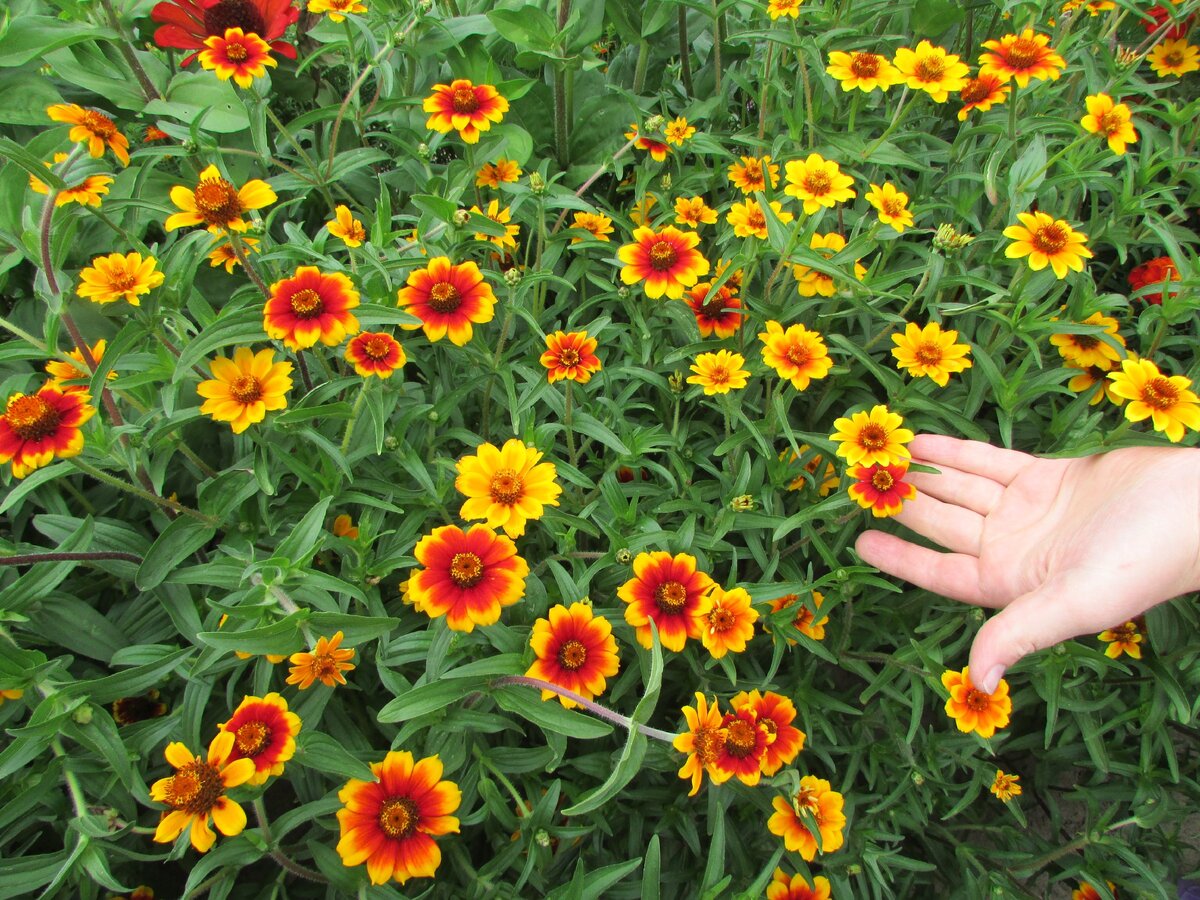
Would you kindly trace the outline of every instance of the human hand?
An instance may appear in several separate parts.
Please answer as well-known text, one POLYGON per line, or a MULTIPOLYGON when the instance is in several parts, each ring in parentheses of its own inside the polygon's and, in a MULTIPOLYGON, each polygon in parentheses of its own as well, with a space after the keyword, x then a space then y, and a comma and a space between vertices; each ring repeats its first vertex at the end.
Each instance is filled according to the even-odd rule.
POLYGON ((980 628, 970 651, 970 672, 983 674, 975 683, 982 691, 993 692, 1005 671, 1022 657, 1076 636, 1096 633, 1127 621, 1163 601, 1200 588, 1200 449, 1134 447, 1075 459, 1044 459, 984 443, 934 435, 919 435, 908 445, 914 462, 940 469, 940 474, 910 472, 907 479, 919 492, 895 518, 902 524, 950 551, 944 554, 879 531, 864 531, 855 548, 867 563, 931 591, 964 602, 1000 610, 980 628))

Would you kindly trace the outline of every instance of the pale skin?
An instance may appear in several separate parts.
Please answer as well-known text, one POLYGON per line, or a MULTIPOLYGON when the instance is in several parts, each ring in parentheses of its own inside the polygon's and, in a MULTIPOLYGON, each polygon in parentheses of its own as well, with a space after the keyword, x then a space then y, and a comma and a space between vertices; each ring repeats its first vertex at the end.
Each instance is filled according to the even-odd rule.
POLYGON ((1130 620, 1166 600, 1200 589, 1200 449, 1153 447, 1128 448, 1075 459, 1045 459, 984 443, 934 435, 918 435, 908 446, 915 463, 938 468, 939 474, 912 472, 906 478, 918 488, 917 498, 906 503, 896 520, 949 552, 939 552, 879 531, 863 532, 855 548, 867 563, 935 593, 978 606, 999 610, 980 628, 970 651, 970 673, 977 688, 992 693, 1006 670, 1025 656, 1077 636, 1092 635, 1130 620))

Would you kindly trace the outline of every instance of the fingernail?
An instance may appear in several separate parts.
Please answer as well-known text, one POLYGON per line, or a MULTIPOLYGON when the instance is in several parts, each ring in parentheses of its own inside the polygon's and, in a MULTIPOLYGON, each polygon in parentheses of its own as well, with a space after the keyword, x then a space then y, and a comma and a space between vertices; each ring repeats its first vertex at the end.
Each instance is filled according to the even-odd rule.
POLYGON ((997 665, 992 668, 983 679, 979 686, 982 691, 989 694, 995 692, 1005 672, 1005 667, 1001 665, 997 665))

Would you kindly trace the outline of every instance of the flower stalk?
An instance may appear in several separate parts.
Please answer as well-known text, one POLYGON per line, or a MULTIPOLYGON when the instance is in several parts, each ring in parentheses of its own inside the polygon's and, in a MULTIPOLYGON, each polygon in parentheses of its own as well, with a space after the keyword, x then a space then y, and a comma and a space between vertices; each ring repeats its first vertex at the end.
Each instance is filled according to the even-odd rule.
POLYGON ((634 723, 632 719, 585 698, 570 690, 544 680, 528 676, 513 675, 499 678, 490 683, 493 689, 513 685, 518 685, 553 692, 577 703, 599 718, 617 725, 627 730, 635 729, 646 737, 673 744, 676 734, 657 729, 638 723, 634 723))

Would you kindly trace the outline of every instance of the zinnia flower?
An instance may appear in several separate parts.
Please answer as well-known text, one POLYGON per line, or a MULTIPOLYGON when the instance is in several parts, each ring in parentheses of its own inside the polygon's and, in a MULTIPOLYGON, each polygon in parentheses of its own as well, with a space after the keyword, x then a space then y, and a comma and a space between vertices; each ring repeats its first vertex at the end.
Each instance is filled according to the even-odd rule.
POLYGON ((275 67, 277 63, 270 54, 270 46, 255 33, 244 33, 240 27, 230 27, 221 36, 215 35, 207 37, 204 44, 205 48, 198 55, 202 68, 215 71, 219 80, 225 81, 231 78, 240 88, 250 88, 255 78, 266 76, 266 66, 275 67))
POLYGON ((904 445, 914 438, 914 432, 902 427, 903 421, 901 416, 888 410, 886 405, 879 404, 874 406, 869 413, 860 411, 847 418, 840 418, 835 421, 835 431, 829 438, 838 442, 837 455, 845 458, 850 465, 890 465, 903 462, 912 456, 904 445))
POLYGON ((1184 376, 1169 376, 1162 374, 1154 363, 1147 360, 1128 358, 1122 361, 1122 371, 1109 373, 1108 378, 1113 382, 1111 390, 1115 395, 1130 401, 1125 407, 1125 417, 1132 422, 1138 422, 1150 417, 1155 431, 1164 432, 1172 443, 1180 441, 1185 433, 1185 429, 1200 430, 1200 399, 1191 389, 1192 381, 1184 376))
POLYGON ((943 685, 949 692, 949 698, 945 705, 945 711, 954 720, 959 731, 966 733, 974 732, 985 738, 991 738, 996 730, 1008 727, 1012 706, 1008 684, 1005 679, 1001 678, 995 691, 989 694, 977 689, 969 678, 969 665, 960 672, 949 670, 943 673, 941 680, 943 685))
MULTIPOLYGON (((752 197, 747 197, 744 203, 733 202, 725 220, 734 228, 735 237, 754 237, 760 240, 767 240, 769 236, 767 218, 760 204, 752 197)), ((784 210, 779 201, 770 201, 769 205, 776 218, 783 224, 789 224, 794 218, 793 214, 784 210)))
POLYGON ((1007 803, 1015 797, 1021 795, 1022 791, 1018 775, 1008 774, 997 768, 993 783, 988 789, 1002 802, 1007 803))
POLYGON ((1180 77, 1185 74, 1200 70, 1200 47, 1189 45, 1185 39, 1165 40, 1150 50, 1148 57, 1149 65, 1159 77, 1180 77))
MULTIPOLYGON (((797 292, 804 297, 822 296, 831 297, 837 292, 837 285, 832 275, 803 264, 795 264, 793 268, 793 274, 797 281, 797 292)), ((810 237, 810 248, 818 251, 819 255, 829 260, 846 247, 846 240, 841 234, 831 232, 823 235, 815 233, 810 237)), ((866 273, 866 268, 856 259, 854 265, 855 278, 861 282, 866 273)))
POLYGON ((960 91, 965 85, 970 68, 955 54, 948 54, 943 48, 933 45, 927 40, 921 40, 916 49, 901 48, 896 51, 894 64, 901 73, 910 89, 926 91, 936 103, 946 102, 951 91, 960 91))
POLYGON ((972 109, 987 111, 994 105, 1004 103, 1012 89, 1005 80, 994 74, 981 75, 968 80, 960 90, 960 98, 964 105, 957 115, 958 121, 965 121, 972 109))
POLYGON ((401 327, 411 330, 422 326, 429 341, 437 341, 448 335, 453 344, 463 346, 470 341, 473 333, 472 325, 490 322, 494 316, 495 295, 476 264, 471 260, 455 266, 447 257, 434 257, 425 268, 415 270, 409 274, 406 286, 398 291, 398 305, 421 320, 421 324, 406 324, 401 327))
MULTIPOLYGON (((1072 892, 1072 900, 1101 900, 1099 893, 1090 883, 1085 882, 1081 882, 1080 887, 1072 892)), ((1110 893, 1117 898, 1116 885, 1110 881, 1106 881, 1110 893)))
POLYGON ((1031 28, 1026 28, 1021 35, 1009 34, 997 40, 986 41, 981 45, 990 51, 979 56, 980 75, 994 75, 1005 81, 1014 80, 1020 88, 1026 87, 1031 79, 1044 80, 1057 80, 1066 64, 1062 56, 1049 46, 1049 36, 1035 33, 1031 28))
POLYGON ((913 226, 914 222, 913 214, 908 208, 909 197, 906 193, 898 191, 894 185, 886 181, 882 186, 870 183, 870 190, 864 197, 878 212, 878 219, 881 224, 889 225, 898 233, 902 233, 905 229, 913 226))
POLYGON ((262 697, 246 696, 230 718, 218 726, 220 730, 234 735, 234 745, 228 760, 249 759, 254 763, 255 770, 248 782, 253 785, 264 784, 269 777, 283 774, 285 763, 293 757, 296 747, 295 738, 301 727, 301 719, 294 713, 289 711, 287 702, 280 694, 272 692, 262 697))
POLYGON ((157 260, 152 255, 143 259, 140 253, 132 252, 126 254, 116 253, 93 258, 91 266, 80 271, 80 284, 75 292, 79 295, 101 305, 123 299, 133 306, 140 306, 140 296, 161 285, 165 279, 164 273, 156 271, 157 260))
POLYGON ((687 118, 679 117, 667 123, 664 127, 664 137, 667 143, 681 146, 696 133, 696 128, 688 124, 687 118))
POLYGON ((825 70, 840 82, 843 91, 850 91, 857 88, 866 93, 878 88, 885 91, 891 87, 904 82, 905 78, 885 56, 867 52, 850 52, 834 51, 829 53, 829 64, 825 70))
POLYGON ((710 707, 705 694, 696 691, 696 707, 685 706, 682 710, 688 729, 674 738, 673 747, 688 756, 678 773, 680 778, 691 781, 692 786, 688 796, 693 796, 699 791, 705 770, 716 785, 725 782, 732 775, 716 769, 715 762, 727 736, 722 727, 723 717, 715 697, 710 707))
POLYGON ((341 835, 336 849, 346 867, 366 863, 371 884, 383 884, 393 879, 404 885, 410 878, 433 877, 441 861, 441 852, 432 837, 459 832, 459 820, 451 815, 461 804, 461 792, 455 783, 442 780, 443 766, 437 755, 416 761, 409 751, 389 751, 382 762, 370 764, 377 781, 350 779, 337 795, 345 806, 337 812, 341 835))
POLYGON ((728 177, 731 183, 747 195, 766 190, 766 178, 769 176, 772 189, 778 186, 780 166, 772 163, 770 155, 759 158, 740 156, 740 163, 734 163, 728 167, 728 177))
POLYGON ((756 689, 748 693, 742 690, 729 701, 733 709, 749 708, 755 712, 759 725, 765 728, 768 738, 766 749, 760 763, 762 775, 773 776, 784 766, 790 764, 803 749, 806 738, 805 733, 792 724, 797 714, 795 706, 790 699, 771 691, 762 694, 756 689))
POLYGON ((768 821, 768 830, 783 838, 787 850, 800 853, 805 862, 813 862, 817 851, 816 839, 799 814, 805 810, 811 815, 821 836, 821 853, 832 853, 844 844, 843 831, 846 821, 843 811, 844 799, 842 794, 832 790, 829 781, 812 776, 804 776, 800 782, 800 788, 790 802, 782 797, 775 797, 771 803, 775 811, 768 821))
MULTIPOLYGON (((800 597, 796 594, 787 594, 769 601, 773 612, 777 612, 798 605, 800 606, 791 623, 792 627, 809 638, 818 641, 825 639, 825 627, 829 620, 827 615, 817 620, 812 610, 800 603, 800 597)), ((825 599, 821 591, 812 591, 813 605, 819 611, 825 599)), ((788 645, 793 645, 798 642, 789 638, 788 645)))
POLYGON ((500 209, 498 200, 493 199, 489 202, 486 212, 476 205, 472 206, 469 211, 475 214, 485 216, 493 222, 503 226, 505 233, 498 235, 491 235, 480 232, 474 234, 475 240, 491 242, 502 249, 506 247, 516 249, 516 238, 520 230, 519 225, 510 224, 511 210, 507 207, 500 209))
MULTIPOLYGON (((571 229, 580 229, 587 232, 596 240, 610 242, 608 235, 614 232, 611 218, 601 213, 575 212, 573 218, 571 229)), ((572 244, 583 242, 587 238, 573 236, 571 240, 572 244)))
MULTIPOLYGON (((810 457, 803 467, 806 472, 813 477, 809 480, 802 475, 797 475, 788 486, 789 490, 795 491, 804 489, 812 483, 820 497, 825 497, 839 485, 840 479, 832 462, 824 462, 822 456, 818 454, 810 457), (822 465, 824 470, 821 474, 822 465)), ((799 454, 792 452, 790 461, 793 462, 811 451, 810 445, 802 444, 799 448, 799 454)), ((789 451, 784 450, 781 454, 780 458, 789 451)))
POLYGON ((1125 338, 1118 333, 1119 322, 1096 311, 1080 324, 1102 326, 1104 334, 1113 339, 1111 343, 1103 339, 1097 334, 1056 333, 1051 335, 1050 343, 1057 348, 1061 356, 1071 364, 1080 367, 1098 366, 1108 370, 1121 360, 1122 354, 1113 343, 1125 348, 1125 338))
POLYGON ((789 16, 794 19, 798 18, 799 8, 805 0, 768 0, 767 8, 768 14, 772 20, 776 20, 784 16, 789 16))
MULTIPOLYGON (((48 361, 43 369, 53 377, 49 386, 63 393, 76 392, 86 392, 91 378, 91 371, 84 358, 81 349, 74 349, 66 353, 74 362, 55 360, 48 361)), ((98 364, 102 361, 107 345, 106 340, 102 339, 88 348, 92 360, 98 364)), ((108 380, 116 379, 117 373, 110 369, 107 375, 108 380)))
POLYGON ((1020 258, 1028 256, 1028 264, 1033 271, 1039 271, 1050 265, 1058 279, 1066 278, 1068 270, 1083 271, 1085 258, 1090 258, 1094 255, 1086 246, 1087 236, 1074 230, 1065 220, 1056 220, 1045 213, 1039 211, 1032 213, 1019 213, 1017 217, 1022 224, 1009 226, 1003 231, 1003 235, 1015 241, 1006 248, 1005 255, 1009 258, 1020 258))
POLYGON ((700 385, 706 395, 724 394, 745 388, 750 372, 741 368, 745 363, 744 357, 740 354, 723 349, 716 352, 700 354, 689 368, 695 373, 686 379, 687 383, 700 385))
POLYGON ((707 625, 707 615, 713 605, 709 593, 714 584, 708 575, 698 570, 696 557, 681 552, 673 557, 667 552, 638 553, 633 562, 634 576, 617 590, 618 597, 627 604, 624 615, 627 622, 635 628, 638 642, 648 650, 652 645, 650 621, 654 621, 663 647, 676 652, 683 650, 688 638, 699 639, 707 625))
POLYGON ((338 537, 344 537, 350 540, 357 540, 359 536, 359 528, 353 525, 353 520, 349 514, 339 514, 335 518, 331 529, 333 534, 338 537))
POLYGON ((431 114, 426 124, 427 128, 442 133, 457 130, 464 143, 473 144, 478 143, 481 132, 489 130, 493 123, 499 123, 509 108, 508 101, 498 93, 494 86, 485 84, 475 85, 468 79, 455 79, 449 84, 434 84, 432 95, 424 100, 423 110, 431 114))
POLYGON ((209 825, 210 818, 223 835, 232 837, 241 833, 247 822, 246 814, 240 805, 225 796, 225 791, 245 783, 255 775, 255 762, 248 758, 231 759, 235 742, 234 733, 222 731, 212 740, 205 759, 194 755, 180 742, 169 743, 165 751, 166 760, 176 770, 173 775, 156 781, 149 792, 153 800, 171 806, 171 811, 163 813, 154 835, 155 842, 172 843, 186 828, 190 828, 190 839, 193 847, 201 853, 207 852, 215 841, 215 835, 209 825))
POLYGON ((262 208, 276 201, 277 195, 263 180, 251 180, 239 189, 221 176, 215 165, 210 165, 201 172, 195 190, 176 185, 170 192, 172 202, 183 211, 169 216, 164 225, 167 231, 186 226, 205 225, 212 234, 224 234, 228 230, 243 232, 250 227, 242 217, 245 212, 262 208))
POLYGON ((23 478, 32 471, 49 464, 53 459, 77 456, 85 446, 81 426, 95 414, 96 409, 88 404, 89 395, 82 391, 61 392, 48 383, 33 394, 15 393, 8 398, 4 412, 0 417, 0 464, 11 462, 13 477, 23 478))
POLYGON ((405 365, 407 360, 403 347, 392 335, 384 332, 362 332, 353 338, 346 347, 345 356, 361 377, 377 376, 382 379, 390 378, 393 373, 405 365))
POLYGON ((553 463, 541 463, 542 452, 513 437, 500 448, 490 443, 480 444, 475 454, 462 457, 456 464, 458 475, 454 487, 468 498, 460 510, 461 518, 468 520, 483 519, 488 528, 502 528, 511 539, 524 535, 527 520, 541 518, 545 505, 557 506, 562 489, 556 482, 556 469, 553 463))
POLYGON ((886 465, 878 465, 850 467, 847 474, 857 482, 848 487, 848 494, 864 509, 870 509, 875 518, 894 516, 902 510, 904 501, 913 499, 916 495, 916 487, 903 481, 908 468, 906 464, 886 465))
MULTIPOLYGON (((69 184, 55 195, 55 206, 59 207, 74 202, 84 205, 100 207, 102 195, 107 194, 114 179, 106 175, 91 175, 74 184, 69 184)), ((49 194, 50 188, 43 182, 30 174, 29 185, 34 192, 44 195, 49 194)), ((55 153, 54 163, 59 164, 66 161, 70 156, 65 153, 55 153)), ((45 162, 46 167, 51 168, 53 163, 45 162)))
POLYGON ((938 323, 930 322, 922 328, 915 323, 908 322, 904 334, 892 334, 891 339, 897 345, 891 351, 896 360, 897 369, 906 369, 912 377, 927 376, 941 388, 947 385, 951 374, 961 372, 973 365, 967 355, 970 351, 969 345, 956 343, 959 333, 954 330, 943 331, 938 323))
POLYGON ((760 616, 752 606, 749 594, 742 588, 736 587, 727 591, 714 584, 709 595, 712 604, 705 616, 700 638, 703 644, 714 658, 721 658, 729 652, 739 653, 745 651, 747 642, 754 636, 754 624, 760 616))
POLYGON ((289 349, 298 350, 314 346, 319 341, 327 346, 338 346, 348 335, 359 331, 358 319, 348 311, 359 305, 359 294, 348 277, 341 273, 325 273, 313 266, 300 266, 290 278, 283 279, 271 285, 269 297, 265 304, 263 327, 269 337, 282 341, 289 349))
MULTIPOLYGON (((1083 393, 1093 389, 1093 395, 1089 401, 1089 405, 1098 405, 1106 398, 1116 406, 1121 406, 1125 400, 1111 392, 1113 383, 1108 379, 1108 374, 1112 367, 1111 363, 1104 366, 1095 365, 1083 367, 1081 371, 1070 379, 1067 384, 1067 388, 1077 393, 1083 393)), ((1070 368, 1081 368, 1068 361, 1064 364, 1070 368)))
POLYGON ((335 219, 325 224, 330 233, 339 238, 349 247, 359 247, 366 239, 366 233, 362 222, 354 217, 347 206, 338 204, 335 209, 335 219))
MULTIPOLYGON (((537 657, 525 674, 551 683, 591 700, 603 693, 606 688, 606 679, 616 675, 619 668, 617 646, 610 623, 602 616, 595 616, 590 605, 576 601, 568 608, 560 604, 551 608, 547 617, 535 620, 530 640, 531 646, 537 657)), ((542 701, 556 696, 567 709, 580 705, 575 701, 547 689, 541 692, 542 701)))
POLYGON ((307 8, 308 12, 317 14, 326 13, 330 21, 337 23, 344 21, 346 13, 362 14, 368 11, 367 5, 361 0, 308 0, 307 8))
POLYGON ((696 248, 700 240, 697 232, 685 232, 667 224, 659 232, 647 227, 638 227, 633 233, 633 243, 623 245, 618 251, 618 258, 624 264, 620 274, 623 284, 631 285, 643 282, 645 294, 653 300, 665 296, 671 299, 680 299, 685 288, 690 287, 710 271, 710 264, 696 248))
POLYGON ((413 554, 422 568, 410 574, 408 589, 418 607, 433 619, 445 615, 447 624, 454 631, 471 632, 477 626, 490 625, 498 621, 502 608, 518 602, 524 595, 528 565, 516 552, 516 547, 511 540, 482 525, 475 525, 465 532, 456 526, 437 527, 417 543, 413 554))
POLYGON ((299 690, 308 690, 317 680, 329 687, 347 683, 343 673, 355 669, 355 664, 349 662, 355 655, 355 650, 339 647, 345 634, 340 630, 331 638, 320 636, 313 650, 295 653, 289 657, 290 667, 286 683, 298 685, 299 690))
POLYGON ((814 876, 812 886, 801 874, 797 873, 789 878, 783 869, 777 867, 774 871, 772 881, 766 888, 767 900, 830 900, 831 884, 825 876, 814 876))
POLYGON ((799 391, 806 390, 812 379, 826 378, 833 364, 822 336, 800 324, 793 324, 784 329, 779 322, 770 319, 766 325, 766 332, 759 333, 758 337, 763 343, 762 353, 763 361, 777 372, 780 378, 790 380, 794 388, 799 391))
POLYGON ((1125 103, 1115 104, 1109 95, 1101 93, 1086 97, 1085 102, 1087 113, 1081 120, 1081 125, 1087 132, 1105 137, 1112 152, 1118 155, 1125 155, 1127 144, 1137 142, 1138 136, 1131 122, 1131 111, 1125 103))
POLYGON ((812 152, 804 161, 788 161, 785 166, 785 175, 788 183, 785 187, 785 193, 803 201, 804 214, 811 215, 821 207, 832 208, 838 203, 854 198, 857 194, 852 188, 853 178, 842 173, 838 164, 834 161, 825 159, 818 154, 812 152))
MULTIPOLYGON (((271 51, 289 59, 296 59, 296 49, 292 44, 279 39, 289 27, 297 21, 300 13, 292 4, 292 0, 164 0, 153 7, 151 14, 153 20, 163 24, 154 32, 154 42, 160 47, 199 51, 205 47, 205 40, 211 36, 223 36, 228 28, 240 27, 245 34, 253 33, 269 43, 271 51)), ((191 52, 180 61, 181 66, 188 66, 199 54, 191 52)))
POLYGON ((255 353, 249 347, 237 347, 234 352, 233 360, 218 355, 209 365, 214 379, 202 381, 197 387, 198 394, 206 400, 199 409, 217 421, 231 423, 233 433, 240 434, 251 425, 264 420, 266 411, 287 408, 286 394, 294 384, 289 376, 293 366, 291 362, 274 362, 274 349, 268 348, 255 353))
POLYGON ((517 162, 501 157, 496 163, 486 163, 477 171, 475 183, 477 187, 489 187, 493 189, 498 189, 501 183, 514 183, 518 181, 522 173, 520 166, 517 162))
POLYGON ((754 786, 759 782, 762 773, 761 764, 769 744, 775 737, 759 719, 756 710, 747 705, 726 713, 722 720, 721 727, 726 737, 718 748, 713 764, 714 769, 729 777, 735 777, 748 786, 754 786))
MULTIPOLYGON (((227 274, 232 274, 234 266, 242 264, 230 242, 220 243, 222 239, 218 237, 216 247, 208 255, 210 267, 216 268, 221 266, 225 267, 227 274)), ((253 253, 261 252, 258 246, 260 241, 256 238, 246 236, 241 238, 243 249, 247 256, 253 253)))
POLYGON ((1162 286, 1168 282, 1181 280, 1180 274, 1172 259, 1167 256, 1162 256, 1150 260, 1136 267, 1128 274, 1127 279, 1132 289, 1140 294, 1138 298, 1155 305, 1161 304, 1163 295, 1162 286), (1159 286, 1159 290, 1152 292, 1143 292, 1144 287, 1159 286))
POLYGON ((635 141, 634 146, 638 149, 649 152, 653 160, 657 162, 663 162, 671 151, 669 144, 645 137, 640 134, 637 123, 631 123, 628 131, 624 133, 625 138, 631 141, 635 141))
POLYGON ((719 287, 710 300, 705 299, 712 286, 712 282, 699 282, 690 289, 685 300, 695 316, 701 338, 707 338, 715 334, 720 339, 731 337, 741 327, 743 316, 738 310, 742 308, 742 302, 726 284, 719 287))
POLYGON ((702 196, 694 196, 690 198, 678 197, 674 205, 676 223, 696 228, 703 224, 714 224, 717 220, 717 211, 707 206, 702 196))
POLYGON ((46 108, 47 113, 53 121, 67 123, 73 126, 68 136, 71 141, 86 143, 91 156, 97 158, 102 156, 106 146, 111 149, 115 157, 124 165, 128 165, 130 160, 128 151, 129 141, 117 128, 112 119, 100 112, 83 108, 75 104, 54 104, 46 108))
POLYGON ((601 369, 601 361, 594 355, 599 342, 594 338, 589 338, 586 331, 565 333, 560 330, 546 336, 547 350, 540 356, 540 363, 548 370, 547 375, 549 384, 563 379, 587 384, 593 374, 601 369))

